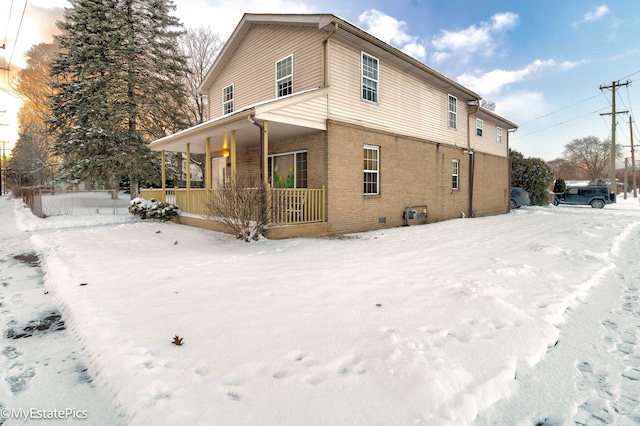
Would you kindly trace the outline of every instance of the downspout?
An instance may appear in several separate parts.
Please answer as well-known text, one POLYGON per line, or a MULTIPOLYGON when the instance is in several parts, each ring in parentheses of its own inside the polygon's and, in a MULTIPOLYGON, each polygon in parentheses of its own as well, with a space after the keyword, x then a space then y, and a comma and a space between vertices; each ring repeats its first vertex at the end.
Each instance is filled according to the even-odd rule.
POLYGON ((333 36, 338 29, 338 22, 333 21, 334 29, 330 31, 323 41, 323 53, 324 57, 323 78, 323 82, 325 88, 329 85, 328 76, 328 43, 329 39, 333 36))
POLYGON ((265 174, 263 158, 264 156, 264 126, 259 123, 255 121, 251 115, 247 117, 249 122, 255 125, 260 128, 260 174, 261 182, 265 182, 265 174))
POLYGON ((467 122, 467 148, 466 152, 469 156, 469 217, 475 217, 473 209, 474 187, 474 176, 475 160, 474 152, 471 147, 470 128, 471 130, 470 118, 472 114, 476 114, 479 110, 480 106, 480 99, 475 99, 477 100, 467 102, 469 107, 475 105, 475 110, 468 113, 467 122))

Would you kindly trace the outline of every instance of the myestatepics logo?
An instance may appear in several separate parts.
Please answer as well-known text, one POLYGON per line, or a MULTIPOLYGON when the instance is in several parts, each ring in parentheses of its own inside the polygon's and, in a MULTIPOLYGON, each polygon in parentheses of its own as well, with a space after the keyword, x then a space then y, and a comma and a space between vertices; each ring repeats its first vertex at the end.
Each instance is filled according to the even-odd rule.
POLYGON ((60 409, 62 410, 54 409, 39 409, 33 408, 29 409, 17 408, 10 408, 4 407, 0 409, 0 418, 5 419, 19 419, 25 421, 38 419, 42 420, 51 419, 59 420, 72 419, 88 419, 88 412, 85 410, 77 410, 72 408, 60 409))

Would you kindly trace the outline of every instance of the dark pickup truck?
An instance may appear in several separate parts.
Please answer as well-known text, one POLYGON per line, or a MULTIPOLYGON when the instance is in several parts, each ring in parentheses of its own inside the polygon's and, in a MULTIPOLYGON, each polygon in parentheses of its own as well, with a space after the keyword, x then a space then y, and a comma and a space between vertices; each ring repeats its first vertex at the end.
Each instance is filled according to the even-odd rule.
POLYGON ((574 186, 570 187, 567 187, 565 192, 561 193, 554 193, 554 205, 564 204, 571 205, 589 205, 593 208, 603 208, 606 204, 610 204, 612 203, 608 187, 604 186, 574 186))

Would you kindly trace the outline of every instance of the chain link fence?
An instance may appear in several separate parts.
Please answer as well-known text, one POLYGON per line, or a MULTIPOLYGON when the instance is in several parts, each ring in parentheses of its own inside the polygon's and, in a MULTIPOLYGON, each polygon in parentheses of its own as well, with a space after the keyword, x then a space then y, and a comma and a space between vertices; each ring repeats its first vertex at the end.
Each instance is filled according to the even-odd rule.
POLYGON ((129 204, 129 194, 119 193, 117 198, 113 197, 113 191, 89 191, 67 192, 54 192, 47 188, 20 188, 20 195, 28 207, 32 210, 33 214, 39 217, 59 216, 63 215, 76 216, 82 216, 98 214, 123 214, 127 213, 129 204))

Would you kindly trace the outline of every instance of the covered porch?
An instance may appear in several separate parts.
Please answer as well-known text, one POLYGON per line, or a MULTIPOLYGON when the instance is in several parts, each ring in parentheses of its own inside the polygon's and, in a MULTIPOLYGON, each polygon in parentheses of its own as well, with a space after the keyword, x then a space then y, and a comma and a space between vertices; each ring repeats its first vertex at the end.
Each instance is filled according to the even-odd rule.
POLYGON ((149 148, 162 153, 162 188, 140 189, 140 197, 147 199, 154 198, 161 201, 177 204, 183 213, 205 217, 207 213, 207 200, 226 189, 231 178, 246 181, 251 177, 255 183, 260 182, 268 187, 273 212, 271 221, 273 225, 296 225, 326 222, 326 209, 325 176, 307 176, 307 150, 300 150, 300 143, 312 135, 326 130, 327 89, 314 89, 248 107, 152 142, 149 148), (170 188, 166 186, 166 152, 184 153, 185 158, 185 188, 170 188), (204 154, 202 189, 192 187, 191 158, 192 154, 204 154), (290 140, 297 142, 287 149, 290 140), (270 142, 276 142, 276 146, 270 148, 270 142))

